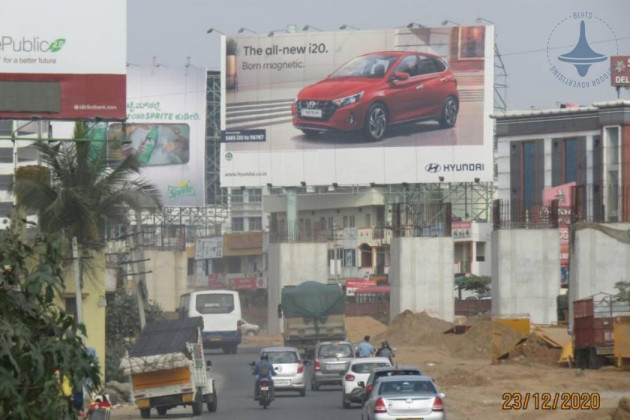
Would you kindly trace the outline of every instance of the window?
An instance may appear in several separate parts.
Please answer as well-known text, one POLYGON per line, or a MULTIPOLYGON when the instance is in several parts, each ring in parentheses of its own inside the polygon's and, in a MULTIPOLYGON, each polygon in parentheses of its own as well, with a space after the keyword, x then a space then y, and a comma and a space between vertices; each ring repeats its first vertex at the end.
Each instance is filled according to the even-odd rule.
POLYGON ((371 215, 370 213, 366 213, 365 216, 365 225, 366 227, 370 227, 371 225, 371 215))
POLYGON ((343 262, 343 266, 346 267, 354 267, 356 266, 355 262, 356 252, 354 249, 347 249, 343 250, 343 252, 344 257, 343 262))
POLYGON ((408 56, 404 58, 396 68, 395 72, 404 72, 409 74, 409 77, 418 76, 418 59, 415 55, 413 56, 408 56))
POLYGON ((252 203, 257 203, 262 202, 262 190, 260 189, 250 189, 249 192, 249 202, 252 203))
POLYGON ((234 298, 232 294, 198 294, 196 300, 196 310, 201 314, 224 314, 234 312, 234 298))
POLYGON ((187 263, 187 275, 190 275, 188 276, 194 275, 195 262, 194 258, 188 258, 187 263))
POLYGON ((437 72, 442 72, 446 70, 446 64, 440 59, 434 59, 437 72))
POLYGON ((232 220, 232 231, 235 232, 242 232, 244 229, 244 219, 241 217, 233 217, 232 220))
POLYGON ((526 211, 531 211, 531 205, 542 202, 542 193, 544 186, 544 142, 541 140, 531 140, 533 141, 513 142, 510 147, 510 185, 513 214, 514 220, 518 220, 524 216, 526 211))
POLYGON ((355 373, 368 374, 372 372, 375 368, 390 366, 390 364, 388 363, 378 362, 376 363, 359 363, 352 365, 351 370, 355 373))
POLYGON ((419 61, 419 74, 422 75, 436 73, 440 70, 438 70, 437 62, 433 59, 428 57, 420 56, 418 57, 419 61))
POLYGON ((320 230, 326 230, 327 223, 326 222, 326 218, 324 217, 320 217, 320 220, 318 228, 320 230))
POLYGON ((367 244, 362 244, 360 247, 360 259, 361 267, 364 268, 368 268, 372 267, 372 251, 371 247, 367 244))
POLYGON ((332 231, 334 228, 334 219, 331 215, 331 217, 328 217, 328 229, 332 231))
POLYGON ((243 190, 241 189, 232 189, 231 192, 231 202, 234 203, 243 203, 243 190))
POLYGON ((349 227, 355 227, 355 216, 353 215, 349 215, 351 216, 343 216, 343 226, 344 228, 349 227))
POLYGON ((260 217, 249 217, 248 220, 249 227, 249 231, 262 231, 262 218, 260 217))
POLYGON ((582 137, 580 138, 574 138, 554 139, 552 153, 552 185, 556 186, 572 182, 579 184, 583 184, 586 179, 586 139, 582 137))
POLYGON ((76 319, 77 313, 76 298, 74 297, 66 297, 64 298, 65 308, 67 313, 72 316, 76 319))
POLYGON ((299 359, 297 354, 293 351, 273 351, 267 353, 269 360, 273 364, 282 364, 297 363, 299 359))
POLYGON ((476 261, 481 262, 485 261, 485 253, 486 243, 484 242, 477 242, 476 245, 476 254, 475 252, 476 257, 476 261))
POLYGON ((228 269, 228 273, 241 273, 241 262, 240 257, 228 257, 227 261, 228 269))

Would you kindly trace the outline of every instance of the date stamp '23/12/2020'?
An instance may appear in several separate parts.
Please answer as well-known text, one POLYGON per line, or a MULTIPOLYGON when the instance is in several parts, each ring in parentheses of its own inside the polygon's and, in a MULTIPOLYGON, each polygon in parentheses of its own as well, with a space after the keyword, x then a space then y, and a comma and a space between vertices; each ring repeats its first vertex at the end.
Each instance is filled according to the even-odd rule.
POLYGON ((601 398, 599 393, 503 393, 502 398, 502 410, 525 410, 529 409, 540 410, 599 410, 601 403, 601 398))

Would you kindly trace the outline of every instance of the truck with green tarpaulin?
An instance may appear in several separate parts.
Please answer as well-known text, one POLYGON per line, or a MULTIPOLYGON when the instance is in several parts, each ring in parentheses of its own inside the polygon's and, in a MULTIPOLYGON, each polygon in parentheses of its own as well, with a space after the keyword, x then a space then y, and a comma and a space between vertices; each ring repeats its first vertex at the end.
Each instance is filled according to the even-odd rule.
POLYGON ((339 285, 329 284, 324 284, 313 281, 306 281, 297 286, 287 286, 282 289, 281 302, 279 309, 279 314, 283 319, 283 329, 284 345, 297 348, 307 355, 311 356, 318 341, 346 340, 345 319, 345 296, 339 285))

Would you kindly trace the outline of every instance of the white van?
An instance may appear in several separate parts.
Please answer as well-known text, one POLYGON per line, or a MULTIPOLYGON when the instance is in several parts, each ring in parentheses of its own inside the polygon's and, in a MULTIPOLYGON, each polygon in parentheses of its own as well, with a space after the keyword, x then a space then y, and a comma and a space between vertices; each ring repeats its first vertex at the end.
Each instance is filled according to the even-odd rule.
POLYGON ((204 348, 221 348, 224 353, 236 353, 241 340, 241 333, 240 329, 242 321, 240 298, 238 292, 227 290, 206 290, 185 294, 180 297, 179 315, 180 319, 199 316, 203 318, 204 326, 202 337, 204 348))

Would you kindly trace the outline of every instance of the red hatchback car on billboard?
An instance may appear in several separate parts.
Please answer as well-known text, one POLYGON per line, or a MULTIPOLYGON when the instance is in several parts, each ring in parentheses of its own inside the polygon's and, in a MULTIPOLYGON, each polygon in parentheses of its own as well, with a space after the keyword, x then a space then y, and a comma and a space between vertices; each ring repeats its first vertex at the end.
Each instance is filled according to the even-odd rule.
POLYGON ((417 52, 388 51, 370 53, 352 59, 322 81, 306 87, 301 90, 292 106, 293 125, 304 132, 307 137, 313 137, 322 132, 349 132, 362 131, 367 139, 376 141, 382 139, 390 125, 422 120, 437 120, 442 128, 454 127, 457 118, 459 103, 456 79, 440 56, 417 52))

